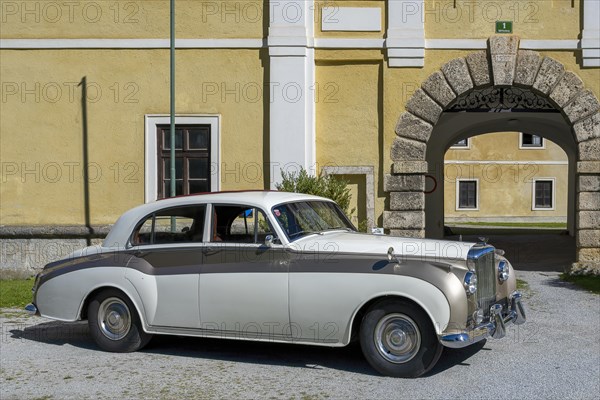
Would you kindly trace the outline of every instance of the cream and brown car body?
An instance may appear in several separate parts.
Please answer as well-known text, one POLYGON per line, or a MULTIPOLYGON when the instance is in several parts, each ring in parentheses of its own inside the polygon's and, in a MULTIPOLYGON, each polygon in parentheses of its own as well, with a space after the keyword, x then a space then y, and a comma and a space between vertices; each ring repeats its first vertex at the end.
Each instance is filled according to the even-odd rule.
MULTIPOLYGON (((64 321, 87 319, 92 301, 104 291, 112 290, 110 298, 127 298, 128 303, 121 306, 98 299, 99 305, 93 310, 100 333, 112 340, 118 340, 117 328, 123 330, 138 321, 141 334, 165 334, 298 343, 315 345, 344 346, 357 337, 366 314, 381 301, 395 299, 416 309, 428 319, 437 341, 447 347, 464 347, 491 336, 498 338, 504 336, 506 323, 524 323, 525 317, 512 265, 490 245, 462 242, 406 238, 358 233, 330 199, 292 193, 260 191, 206 194, 168 199, 143 205, 126 212, 115 224, 101 246, 89 247, 48 265, 36 277, 33 303, 27 308, 48 318, 64 321), (339 222, 332 228, 302 232, 298 226, 292 227, 293 209, 300 210, 295 219, 312 218, 322 211, 339 222), (119 313, 128 304, 132 305, 131 315, 119 313)), ((409 340, 408 347, 422 341, 424 333, 403 332, 401 321, 378 329, 388 329, 378 343, 385 357, 385 344, 402 347, 402 340, 409 340)), ((402 351, 396 349, 388 362, 403 364, 402 351)))

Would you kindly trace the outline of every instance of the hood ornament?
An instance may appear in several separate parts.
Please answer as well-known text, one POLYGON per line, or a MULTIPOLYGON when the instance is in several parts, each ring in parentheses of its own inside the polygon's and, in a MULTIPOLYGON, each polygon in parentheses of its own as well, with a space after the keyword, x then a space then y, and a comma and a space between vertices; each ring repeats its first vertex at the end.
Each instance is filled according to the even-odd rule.
POLYGON ((481 244, 486 245, 489 240, 489 238, 487 237, 480 237, 478 238, 481 244))

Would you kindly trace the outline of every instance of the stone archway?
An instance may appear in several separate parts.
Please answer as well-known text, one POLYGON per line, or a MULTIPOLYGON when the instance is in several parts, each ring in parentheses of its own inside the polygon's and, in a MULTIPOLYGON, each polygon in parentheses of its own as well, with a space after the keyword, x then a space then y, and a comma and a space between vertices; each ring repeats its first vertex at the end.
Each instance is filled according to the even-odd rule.
POLYGON ((538 97, 546 100, 562 115, 561 119, 566 123, 568 140, 574 141, 575 183, 572 187, 577 194, 574 201, 575 223, 574 229, 577 243, 577 262, 573 268, 600 273, 600 103, 592 91, 585 88, 581 79, 574 73, 566 70, 561 63, 549 57, 543 57, 535 51, 519 50, 519 38, 515 36, 490 37, 487 50, 472 53, 465 57, 452 60, 427 78, 406 104, 406 111, 400 116, 395 130, 397 135, 391 149, 392 171, 385 177, 384 190, 390 193, 389 211, 384 211, 384 226, 394 235, 425 237, 425 176, 429 170, 426 158, 427 146, 443 113, 456 104, 456 100, 474 91, 490 88, 518 88, 530 91, 538 97))

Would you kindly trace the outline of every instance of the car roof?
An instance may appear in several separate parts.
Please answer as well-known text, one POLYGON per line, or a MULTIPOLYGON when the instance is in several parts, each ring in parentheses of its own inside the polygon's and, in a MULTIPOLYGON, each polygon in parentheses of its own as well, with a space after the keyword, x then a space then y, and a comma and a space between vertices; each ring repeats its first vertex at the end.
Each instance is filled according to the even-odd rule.
POLYGON ((317 196, 296 193, 273 191, 260 191, 243 191, 215 192, 174 197, 151 202, 138 206, 127 211, 116 221, 103 243, 103 247, 115 247, 124 248, 129 237, 136 224, 144 217, 160 210, 175 207, 209 203, 218 204, 241 204, 260 208, 267 210, 278 204, 299 201, 315 200, 326 201, 333 201, 329 199, 317 196))

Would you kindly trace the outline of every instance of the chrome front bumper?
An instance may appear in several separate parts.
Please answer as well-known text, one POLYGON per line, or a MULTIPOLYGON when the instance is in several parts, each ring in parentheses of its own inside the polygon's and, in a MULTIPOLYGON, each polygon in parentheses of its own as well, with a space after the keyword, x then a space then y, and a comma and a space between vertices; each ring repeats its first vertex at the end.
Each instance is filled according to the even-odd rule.
POLYGON ((493 305, 490 310, 490 321, 482 324, 468 331, 449 334, 441 334, 440 341, 445 347, 454 348, 461 348, 471 345, 489 337, 496 339, 502 339, 506 334, 506 326, 511 324, 518 325, 523 324, 526 320, 525 310, 521 300, 522 296, 520 292, 515 292, 509 297, 510 310, 503 312, 503 307, 499 304, 493 305))

